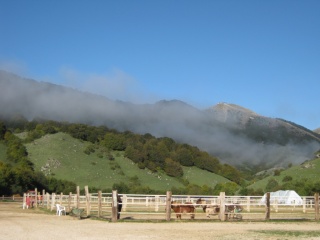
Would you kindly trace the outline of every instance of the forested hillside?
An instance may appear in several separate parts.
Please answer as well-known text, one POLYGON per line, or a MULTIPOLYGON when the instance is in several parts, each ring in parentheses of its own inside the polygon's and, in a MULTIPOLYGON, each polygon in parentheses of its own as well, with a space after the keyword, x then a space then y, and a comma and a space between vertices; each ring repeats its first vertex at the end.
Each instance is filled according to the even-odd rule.
MULTIPOLYGON (((271 171, 264 170, 258 174, 259 168, 254 172, 245 169, 241 172, 229 165, 220 163, 218 159, 200 150, 196 147, 186 144, 178 143, 169 138, 157 138, 149 134, 139 135, 128 131, 121 132, 105 127, 97 127, 80 124, 75 124, 41 120, 28 121, 20 117, 13 120, 0 122, 0 195, 21 194, 27 190, 35 187, 51 192, 74 192, 77 185, 89 185, 91 190, 101 189, 105 191, 117 190, 124 193, 162 193, 167 190, 171 190, 176 194, 202 194, 215 195, 222 191, 229 195, 237 194, 246 195, 261 195, 267 191, 275 191, 281 189, 295 190, 301 195, 310 195, 320 190, 317 174, 320 168, 319 161, 319 151, 314 160, 310 160, 300 165, 289 164, 288 169, 276 168, 271 171)), ((261 170, 265 169, 261 165, 261 170)))
MULTIPOLYGON (((121 132, 103 127, 96 127, 79 124, 73 124, 39 120, 30 122, 22 118, 17 118, 14 120, 1 123, 2 129, 1 140, 3 143, 2 149, 6 148, 6 155, 1 162, 2 179, 1 184, 2 194, 21 193, 29 188, 37 187, 47 189, 53 191, 59 191, 68 192, 76 185, 66 177, 60 175, 57 181, 56 176, 49 171, 39 171, 30 159, 26 146, 30 149, 35 148, 39 139, 49 134, 56 134, 62 132, 71 136, 84 143, 83 154, 90 155, 94 155, 98 158, 105 158, 115 162, 115 169, 117 166, 114 151, 123 152, 123 157, 132 160, 135 165, 141 170, 146 169, 152 173, 159 173, 159 175, 177 179, 181 185, 172 186, 176 192, 186 192, 191 191, 199 193, 203 192, 214 191, 213 186, 200 186, 190 183, 187 179, 182 177, 187 175, 186 171, 191 168, 195 168, 221 176, 227 179, 224 184, 226 188, 230 188, 234 191, 236 187, 241 181, 241 174, 233 167, 229 165, 220 163, 218 159, 209 155, 208 153, 201 151, 196 147, 185 144, 179 144, 169 138, 156 138, 150 134, 140 135, 129 132, 121 132), (234 184, 225 183, 229 181, 234 184)), ((126 186, 130 182, 134 182, 136 191, 142 191, 151 192, 156 190, 149 188, 138 188, 139 184, 136 180, 134 175, 128 182, 115 182, 113 187, 125 189, 133 189, 126 186)), ((65 170, 65 175, 71 172, 72 167, 77 168, 77 163, 65 170)), ((64 154, 70 154, 70 149, 61 147, 64 154)), ((96 165, 97 162, 90 160, 90 165, 96 165)), ((217 187, 222 187, 220 182, 217 187)), ((56 160, 52 158, 52 163, 56 160)))

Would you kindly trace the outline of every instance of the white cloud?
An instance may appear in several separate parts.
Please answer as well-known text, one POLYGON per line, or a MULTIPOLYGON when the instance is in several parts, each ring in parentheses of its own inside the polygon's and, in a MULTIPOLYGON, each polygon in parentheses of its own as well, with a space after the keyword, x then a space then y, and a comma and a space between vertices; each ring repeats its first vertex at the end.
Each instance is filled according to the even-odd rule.
POLYGON ((139 82, 133 77, 123 71, 117 69, 113 69, 108 72, 103 74, 87 73, 83 73, 79 71, 65 67, 60 70, 60 74, 62 78, 64 85, 83 91, 101 95, 113 100, 117 100, 128 101, 135 103, 145 103, 151 100, 155 100, 155 97, 145 91, 139 82))

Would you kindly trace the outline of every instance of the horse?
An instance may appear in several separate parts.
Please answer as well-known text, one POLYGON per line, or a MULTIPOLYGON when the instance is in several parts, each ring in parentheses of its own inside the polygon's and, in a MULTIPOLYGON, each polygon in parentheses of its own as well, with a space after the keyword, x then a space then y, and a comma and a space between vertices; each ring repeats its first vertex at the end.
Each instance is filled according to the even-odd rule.
MULTIPOLYGON (((203 210, 206 214, 207 217, 210 218, 210 215, 218 215, 220 212, 220 206, 216 204, 214 205, 207 205, 205 200, 203 200, 200 198, 199 198, 196 203, 198 204, 202 204, 203 205, 199 205, 203 208, 203 210)), ((242 219, 242 215, 238 213, 241 212, 243 210, 242 206, 241 206, 237 204, 233 204, 231 205, 225 205, 225 211, 228 217, 228 219, 235 218, 242 219)))
POLYGON ((202 200, 200 197, 196 202, 196 204, 201 204, 203 205, 199 205, 203 208, 203 212, 205 212, 207 217, 210 218, 210 215, 215 215, 219 214, 220 210, 220 206, 218 205, 207 205, 205 200, 202 200))
POLYGON ((179 203, 176 201, 172 201, 171 203, 171 207, 176 214, 176 218, 178 219, 182 219, 181 218, 182 213, 186 214, 190 214, 191 219, 194 219, 195 217, 195 213, 194 215, 195 209, 195 208, 191 202, 179 203))
POLYGON ((243 208, 243 207, 238 204, 233 204, 235 205, 226 205, 226 210, 228 217, 228 219, 240 219, 240 220, 242 219, 242 215, 238 213, 242 212, 243 208))

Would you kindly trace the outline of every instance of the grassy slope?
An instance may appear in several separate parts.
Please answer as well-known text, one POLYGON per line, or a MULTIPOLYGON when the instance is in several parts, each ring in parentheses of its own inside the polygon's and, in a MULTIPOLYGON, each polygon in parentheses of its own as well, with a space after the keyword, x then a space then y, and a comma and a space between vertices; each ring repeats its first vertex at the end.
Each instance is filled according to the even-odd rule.
POLYGON ((189 182, 200 186, 205 185, 206 185, 213 188, 217 183, 221 183, 230 182, 229 180, 219 175, 202 170, 196 167, 183 167, 184 174, 183 178, 187 179, 189 182))
POLYGON ((303 164, 294 166, 281 172, 282 173, 278 176, 270 176, 263 179, 249 186, 249 188, 258 189, 260 188, 264 190, 269 180, 269 179, 273 178, 277 180, 281 185, 282 183, 282 179, 286 176, 291 176, 294 182, 294 180, 307 179, 311 181, 312 182, 318 181, 319 179, 320 162, 320 158, 319 158, 312 160, 308 161, 303 164))
MULTIPOLYGON (((137 176, 142 184, 156 190, 169 190, 172 186, 179 187, 183 186, 178 180, 159 173, 152 173, 146 169, 139 169, 131 160, 127 159, 123 156, 123 152, 114 153, 115 161, 110 161, 105 157, 99 158, 96 153, 88 155, 84 154, 84 150, 90 143, 81 141, 73 138, 69 135, 61 133, 51 135, 47 135, 37 140, 32 143, 26 144, 30 159, 35 165, 36 170, 39 170, 48 163, 56 162, 49 168, 56 178, 70 180, 82 187, 86 185, 102 189, 107 188, 111 188, 114 183, 124 182, 128 182, 131 177, 137 176)), ((184 167, 185 176, 190 182, 201 186, 205 184, 212 187, 217 183, 222 182, 227 182, 228 180, 215 174, 204 171, 194 167, 190 168, 184 167)))

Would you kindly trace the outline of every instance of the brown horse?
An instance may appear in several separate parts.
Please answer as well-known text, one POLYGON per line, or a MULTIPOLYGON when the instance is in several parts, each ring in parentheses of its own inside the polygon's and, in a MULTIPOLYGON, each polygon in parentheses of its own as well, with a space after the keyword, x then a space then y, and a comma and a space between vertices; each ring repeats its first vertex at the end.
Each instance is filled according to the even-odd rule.
POLYGON ((191 202, 181 203, 176 202, 178 201, 172 201, 171 203, 171 207, 176 214, 176 218, 179 219, 181 219, 182 212, 184 214, 190 214, 191 219, 194 219, 195 217, 195 213, 194 215, 195 209, 195 208, 191 202))

